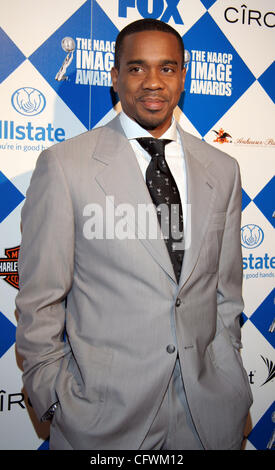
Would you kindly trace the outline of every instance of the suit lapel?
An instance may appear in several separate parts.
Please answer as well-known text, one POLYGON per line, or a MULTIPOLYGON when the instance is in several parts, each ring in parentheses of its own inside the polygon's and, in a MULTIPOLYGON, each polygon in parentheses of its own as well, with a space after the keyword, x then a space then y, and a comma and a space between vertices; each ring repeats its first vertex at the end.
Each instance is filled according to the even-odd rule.
POLYGON ((134 153, 131 146, 125 136, 117 117, 106 126, 108 127, 102 129, 93 158, 100 161, 104 164, 103 170, 96 175, 96 180, 104 192, 106 196, 111 196, 108 201, 114 202, 115 209, 122 204, 126 204, 129 209, 127 220, 134 232, 136 236, 161 267, 165 270, 176 284, 176 280, 170 258, 164 241, 161 237, 161 233, 159 227, 155 210, 154 211, 153 219, 154 227, 157 227, 157 231, 156 238, 148 237, 143 228, 138 221, 138 212, 142 205, 152 205, 152 201, 148 190, 134 153))
POLYGON ((188 210, 186 239, 187 245, 184 258, 179 286, 180 288, 186 283, 192 272, 197 262, 211 214, 216 192, 216 188, 215 181, 209 173, 207 169, 207 155, 201 155, 201 148, 198 154, 188 140, 188 136, 179 127, 183 146, 186 165, 187 178, 187 212, 188 210))

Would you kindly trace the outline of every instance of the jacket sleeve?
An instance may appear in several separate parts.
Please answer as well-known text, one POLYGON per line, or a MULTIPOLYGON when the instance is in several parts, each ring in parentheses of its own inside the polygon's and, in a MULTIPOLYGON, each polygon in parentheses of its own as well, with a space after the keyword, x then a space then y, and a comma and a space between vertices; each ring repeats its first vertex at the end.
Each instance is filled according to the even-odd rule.
POLYGON ((219 275, 217 291, 218 315, 224 325, 228 330, 233 345, 238 349, 242 347, 241 342, 240 313, 241 315, 244 306, 242 296, 242 280, 243 276, 242 267, 242 258, 240 234, 241 214, 241 184, 240 173, 238 164, 234 159, 235 167, 235 174, 233 187, 227 210, 225 226, 220 256, 219 267, 219 275))
POLYGON ((22 240, 20 249, 18 266, 19 276, 19 292, 16 299, 18 318, 17 336, 16 340, 18 353, 23 357, 23 381, 27 392, 37 416, 41 419, 47 411, 58 399, 55 392, 55 384, 62 359, 70 351, 68 343, 64 342, 65 316, 65 310, 64 305, 66 296, 71 287, 73 272, 74 246, 74 226, 72 205, 67 183, 61 166, 55 155, 53 150, 49 149, 42 153, 38 159, 26 197, 25 203, 22 210, 22 240))

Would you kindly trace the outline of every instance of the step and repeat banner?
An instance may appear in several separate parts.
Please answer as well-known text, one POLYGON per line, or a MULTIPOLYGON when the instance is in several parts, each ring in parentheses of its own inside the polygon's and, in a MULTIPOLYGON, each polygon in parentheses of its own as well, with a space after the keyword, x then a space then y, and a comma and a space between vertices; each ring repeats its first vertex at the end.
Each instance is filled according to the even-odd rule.
MULTIPOLYGON (((113 65, 115 41, 118 32, 128 23, 141 18, 158 18, 176 28, 180 34, 190 55, 185 92, 175 114, 184 129, 236 158, 241 168, 243 194, 241 235, 243 254, 243 293, 245 305, 241 320, 243 349, 242 356, 255 399, 248 420, 246 450, 272 449, 275 445, 275 415, 274 396, 275 358, 274 354, 275 332, 275 255, 274 251, 275 197, 275 138, 274 127, 275 23, 274 0, 172 0, 58 0, 39 1, 35 0, 0 0, 0 7, 0 289, 0 449, 48 449, 49 425, 38 423, 22 385, 22 359, 16 354, 15 343, 16 320, 15 297, 18 291, 17 259, 20 248, 20 215, 32 172, 39 154, 45 148, 105 123, 120 111, 120 104, 112 92, 110 71, 113 65)), ((51 265, 55 270, 55 258, 51 265)))

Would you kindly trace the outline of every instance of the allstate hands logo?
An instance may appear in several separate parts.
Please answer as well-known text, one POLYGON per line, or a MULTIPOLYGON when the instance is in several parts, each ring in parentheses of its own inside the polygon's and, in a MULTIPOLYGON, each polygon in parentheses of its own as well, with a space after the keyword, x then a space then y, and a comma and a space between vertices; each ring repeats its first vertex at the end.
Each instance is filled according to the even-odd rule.
POLYGON ((30 87, 24 87, 19 89, 14 92, 11 99, 12 105, 17 112, 23 115, 28 116, 32 116, 36 115, 40 113, 44 110, 46 104, 46 100, 43 94, 38 90, 34 88, 30 87))
POLYGON ((264 236, 263 230, 257 225, 253 224, 249 224, 244 226, 243 226, 241 230, 241 242, 242 246, 249 249, 253 249, 257 247, 263 242, 264 236))

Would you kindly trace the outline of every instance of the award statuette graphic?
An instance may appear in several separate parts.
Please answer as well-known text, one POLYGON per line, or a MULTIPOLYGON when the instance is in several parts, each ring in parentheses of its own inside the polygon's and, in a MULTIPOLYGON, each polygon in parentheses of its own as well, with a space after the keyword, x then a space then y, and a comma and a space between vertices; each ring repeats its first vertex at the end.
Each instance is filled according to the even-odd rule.
POLYGON ((186 69, 187 72, 188 70, 189 64, 191 60, 191 56, 189 51, 185 49, 184 52, 184 66, 186 69))
POLYGON ((68 80, 68 78, 65 74, 65 73, 73 58, 73 53, 75 49, 75 41, 70 37, 66 37, 62 39, 61 44, 62 48, 67 54, 63 62, 61 67, 55 77, 55 80, 60 81, 64 80, 68 80))

